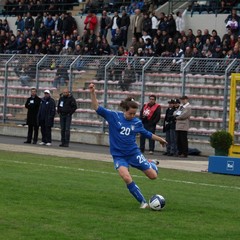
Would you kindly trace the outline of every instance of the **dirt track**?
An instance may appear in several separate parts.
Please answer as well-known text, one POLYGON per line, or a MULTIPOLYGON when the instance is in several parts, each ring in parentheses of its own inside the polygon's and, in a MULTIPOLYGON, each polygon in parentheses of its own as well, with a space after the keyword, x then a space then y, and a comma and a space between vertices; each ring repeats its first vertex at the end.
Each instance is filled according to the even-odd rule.
MULTIPOLYGON (((35 145, 23 144, 24 139, 20 138, 16 138, 3 136, 0 136, 0 150, 4 150, 16 152, 24 152, 38 154, 56 156, 64 157, 79 158, 89 160, 112 161, 111 155, 108 152, 108 147, 89 145, 84 145, 76 143, 71 144, 70 148, 65 148, 63 149, 57 146, 60 143, 53 143, 52 147, 35 145)), ((206 171, 208 167, 207 157, 202 157, 190 156, 186 159, 182 159, 174 157, 166 157, 161 154, 163 153, 157 153, 153 156, 148 156, 146 153, 146 157, 151 158, 158 159, 160 162, 160 168, 165 168, 178 169, 197 172, 206 171)))

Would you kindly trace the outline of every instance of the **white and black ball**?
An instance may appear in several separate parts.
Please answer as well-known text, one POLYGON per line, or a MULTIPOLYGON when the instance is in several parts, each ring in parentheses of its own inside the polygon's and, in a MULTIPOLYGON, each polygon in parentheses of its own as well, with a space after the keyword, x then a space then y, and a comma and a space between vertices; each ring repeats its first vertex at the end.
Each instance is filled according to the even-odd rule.
POLYGON ((151 209, 157 211, 162 210, 165 206, 166 202, 164 197, 162 195, 156 194, 152 196, 149 201, 149 205, 151 209))

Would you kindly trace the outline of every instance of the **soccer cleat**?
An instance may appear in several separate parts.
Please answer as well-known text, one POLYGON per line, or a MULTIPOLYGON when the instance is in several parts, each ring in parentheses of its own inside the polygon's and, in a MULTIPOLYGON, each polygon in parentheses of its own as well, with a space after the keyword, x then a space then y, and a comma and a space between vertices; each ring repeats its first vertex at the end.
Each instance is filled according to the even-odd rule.
POLYGON ((153 151, 149 151, 149 154, 152 155, 155 153, 153 151))
POLYGON ((45 145, 47 143, 44 142, 40 142, 39 145, 45 145))
POLYGON ((50 143, 46 143, 46 146, 51 146, 53 144, 50 143))
POLYGON ((144 209, 149 208, 149 207, 148 203, 144 202, 142 202, 140 206, 140 209, 144 209))
POLYGON ((149 159, 148 162, 150 162, 151 164, 151 162, 155 164, 155 165, 159 165, 159 161, 154 159, 149 159))

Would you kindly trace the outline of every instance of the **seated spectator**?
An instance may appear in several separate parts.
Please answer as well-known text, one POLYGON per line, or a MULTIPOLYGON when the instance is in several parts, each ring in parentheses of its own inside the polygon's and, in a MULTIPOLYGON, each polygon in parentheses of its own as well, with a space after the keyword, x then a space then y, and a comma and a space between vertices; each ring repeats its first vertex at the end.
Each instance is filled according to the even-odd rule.
POLYGON ((194 47, 197 48, 198 51, 201 52, 203 47, 201 40, 198 36, 197 38, 196 36, 195 41, 193 44, 194 47))
POLYGON ((210 36, 209 31, 208 29, 204 29, 203 34, 201 40, 203 45, 204 44, 205 44, 207 39, 210 39, 211 34, 210 36))
POLYGON ((192 49, 189 45, 187 48, 186 46, 186 49, 184 53, 184 57, 187 58, 191 58, 192 56, 192 49))
POLYGON ((57 88, 59 85, 62 86, 67 85, 67 83, 69 80, 68 72, 68 68, 67 68, 61 64, 60 63, 57 69, 56 75, 53 82, 53 87, 57 88))
POLYGON ((22 38, 24 37, 19 37, 17 41, 17 49, 16 53, 21 54, 25 54, 26 52, 25 53, 26 47, 26 43, 24 39, 22 38))
POLYGON ((150 40, 152 39, 150 35, 151 34, 149 34, 145 31, 143 31, 142 39, 143 39, 145 45, 147 43, 147 39, 151 39, 150 40))
POLYGON ((96 10, 97 5, 96 7, 96 1, 92 0, 86 0, 86 3, 84 13, 89 13, 90 10, 93 12, 97 11, 96 10))
POLYGON ((10 30, 10 29, 7 19, 4 19, 2 25, 1 24, 1 29, 5 31, 7 34, 10 30))
POLYGON ((218 44, 216 42, 213 36, 210 37, 210 38, 208 50, 211 50, 209 51, 214 52, 215 49, 218 44))
POLYGON ((233 34, 237 35, 238 34, 239 24, 237 20, 236 20, 234 16, 232 19, 229 19, 226 25, 226 28, 230 28, 233 34))
POLYGON ((210 39, 206 39, 206 41, 203 45, 202 51, 204 55, 205 53, 206 55, 207 50, 208 51, 210 44, 210 39))
POLYGON ((120 60, 119 59, 115 59, 110 69, 108 70, 110 70, 109 75, 109 80, 120 82, 118 81, 122 81, 122 73, 124 69, 120 63, 120 60))
POLYGON ((134 0, 132 0, 130 5, 127 10, 128 14, 133 14, 138 7, 137 6, 138 1, 134 0))
POLYGON ((21 86, 30 86, 30 82, 35 78, 36 72, 36 67, 34 65, 30 64, 23 64, 22 66, 18 67, 17 66, 14 70, 16 74, 19 78, 20 83, 21 81, 21 86))
POLYGON ((201 49, 200 51, 197 47, 193 47, 192 56, 192 57, 197 58, 201 58, 202 56, 201 49))
POLYGON ((16 12, 22 16, 26 14, 28 10, 28 4, 24 1, 20 1, 19 0, 18 5, 16 8, 16 12))
POLYGON ((151 49, 152 47, 152 40, 148 38, 147 38, 145 43, 144 50, 147 49, 151 49))
POLYGON ((192 16, 194 12, 198 11, 200 15, 203 11, 205 11, 209 12, 208 5, 208 1, 194 1, 191 9, 191 16, 192 16))
POLYGON ((109 44, 106 38, 103 38, 102 41, 102 49, 100 49, 100 53, 102 50, 102 54, 105 55, 110 55, 111 53, 111 49, 109 44))
POLYGON ((12 35, 9 42, 8 43, 6 47, 6 49, 5 53, 8 54, 13 54, 17 52, 17 41, 15 36, 13 35, 12 35))
POLYGON ((221 46, 219 45, 217 45, 213 52, 213 56, 212 54, 213 58, 223 58, 224 56, 222 52, 221 46))
POLYGON ((143 48, 138 48, 136 55, 136 56, 141 57, 143 56, 143 48))
POLYGON ((137 9, 140 9, 142 11, 147 9, 144 9, 144 3, 145 5, 144 0, 138 0, 137 3, 137 7, 136 5, 137 9))
POLYGON ((68 49, 70 46, 73 50, 75 46, 75 45, 73 41, 71 40, 69 35, 67 35, 63 40, 63 47, 66 49, 68 49))
POLYGON ((162 54, 162 57, 171 57, 175 51, 176 47, 175 43, 173 42, 173 38, 169 37, 167 44, 166 42, 165 50, 162 54))
POLYGON ((179 72, 181 68, 181 65, 184 59, 184 53, 182 49, 181 50, 179 46, 177 46, 175 50, 175 51, 172 56, 174 59, 172 61, 170 68, 171 71, 175 71, 179 72))
POLYGON ((116 55, 117 55, 117 51, 119 47, 120 46, 121 46, 123 39, 122 41, 122 36, 121 31, 118 27, 116 30, 116 33, 114 37, 112 37, 111 42, 112 40, 112 45, 110 46, 113 51, 113 54, 116 55))
POLYGON ((161 45, 157 37, 154 37, 152 45, 152 49, 154 53, 154 56, 157 57, 161 56, 163 50, 161 45))
POLYGON ((135 82, 135 70, 132 68, 130 63, 128 63, 127 66, 127 68, 123 71, 122 76, 122 80, 119 81, 119 84, 122 90, 124 91, 128 91, 129 89, 130 84, 134 82, 135 82))
POLYGON ((141 58, 138 63, 138 58, 137 61, 135 64, 139 67, 136 69, 136 75, 135 73, 136 81, 138 82, 142 82, 143 75, 142 74, 142 69, 144 66, 146 62, 147 61, 143 58, 141 58))
POLYGON ((239 46, 237 45, 235 45, 232 52, 230 56, 231 59, 236 59, 234 58, 240 59, 240 55, 239 46))
POLYGON ((226 25, 228 21, 234 19, 232 18, 236 19, 237 22, 239 22, 240 18, 237 14, 237 10, 234 8, 233 8, 230 15, 229 14, 225 20, 226 25))
POLYGON ((26 45, 25 54, 34 54, 34 48, 30 39, 27 39, 26 45))
POLYGON ((193 44, 195 41, 195 35, 193 33, 192 29, 188 29, 187 38, 188 44, 191 46, 193 46, 193 44))
POLYGON ((232 8, 236 5, 238 1, 234 0, 221 0, 220 5, 221 3, 221 9, 220 7, 219 13, 228 12, 230 12, 232 8))
POLYGON ((212 36, 214 39, 217 45, 221 45, 221 40, 219 36, 218 35, 217 31, 215 30, 216 29, 212 30, 212 36))

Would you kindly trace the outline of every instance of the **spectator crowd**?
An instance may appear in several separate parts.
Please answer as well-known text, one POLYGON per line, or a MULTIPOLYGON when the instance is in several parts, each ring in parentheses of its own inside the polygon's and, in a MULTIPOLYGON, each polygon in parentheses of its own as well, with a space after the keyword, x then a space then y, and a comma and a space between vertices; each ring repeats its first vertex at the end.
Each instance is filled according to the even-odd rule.
POLYGON ((240 19, 237 14, 237 10, 233 9, 225 21, 226 27, 226 33, 221 39, 216 30, 200 29, 195 33, 190 29, 186 30, 184 18, 186 11, 182 12, 177 12, 175 17, 172 13, 168 15, 162 12, 157 15, 154 10, 150 12, 148 8, 144 8, 145 0, 142 7, 134 9, 134 14, 130 20, 129 10, 123 9, 120 14, 116 10, 111 16, 104 8, 99 19, 91 9, 84 18, 84 30, 79 32, 76 21, 70 12, 64 12, 60 14, 44 11, 43 14, 39 11, 34 19, 31 12, 27 11, 25 15, 19 14, 17 18, 16 25, 17 32, 15 35, 9 27, 7 19, 0 20, 0 53, 16 54, 44 54, 77 55, 108 55, 150 57, 152 56, 161 57, 175 57, 174 64, 180 64, 183 57, 208 58, 240 58, 240 44, 239 25, 240 19), (132 39, 126 39, 130 30, 132 33, 132 39), (109 43, 107 39, 111 39, 109 43))

